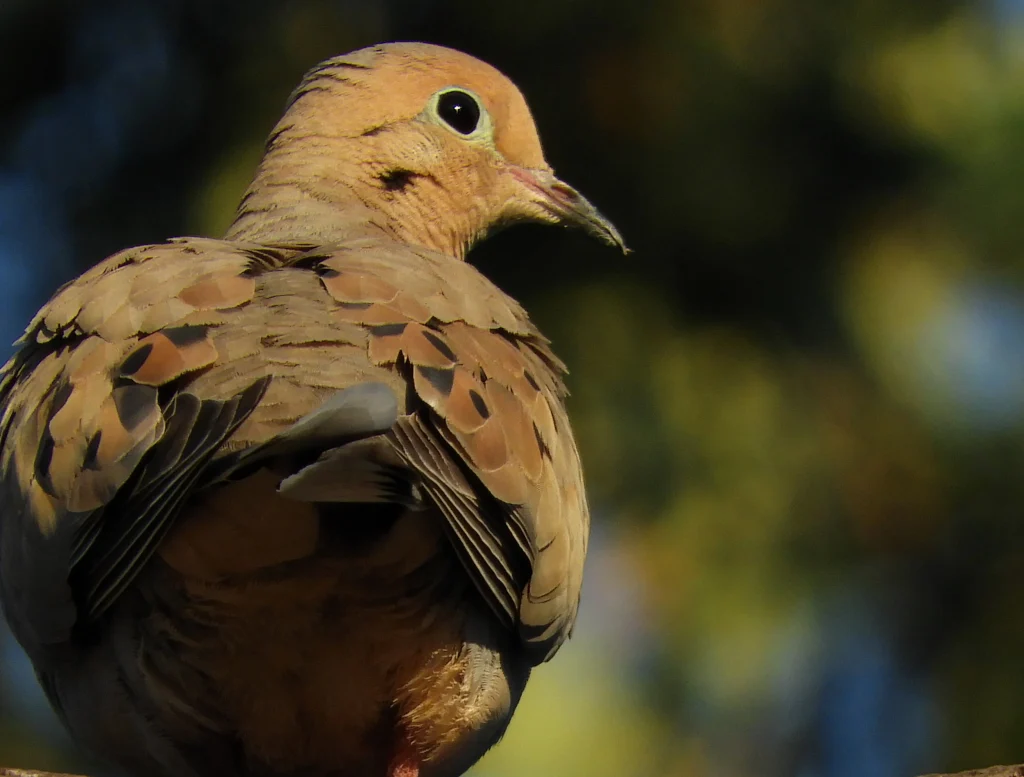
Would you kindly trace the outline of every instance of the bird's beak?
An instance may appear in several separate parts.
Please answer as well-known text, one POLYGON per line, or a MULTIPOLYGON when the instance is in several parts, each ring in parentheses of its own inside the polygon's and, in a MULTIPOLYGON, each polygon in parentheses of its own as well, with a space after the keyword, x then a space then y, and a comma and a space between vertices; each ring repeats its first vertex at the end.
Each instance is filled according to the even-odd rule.
POLYGON ((511 167, 509 171, 533 193, 534 199, 553 219, 557 223, 580 227, 589 234, 612 246, 617 247, 625 254, 630 252, 617 228, 574 188, 556 178, 550 171, 533 168, 511 167))

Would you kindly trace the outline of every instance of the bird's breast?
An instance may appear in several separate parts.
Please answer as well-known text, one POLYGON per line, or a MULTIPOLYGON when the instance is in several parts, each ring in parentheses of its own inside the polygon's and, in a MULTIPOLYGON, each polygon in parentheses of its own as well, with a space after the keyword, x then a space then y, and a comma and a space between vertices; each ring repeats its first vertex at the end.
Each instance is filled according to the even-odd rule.
POLYGON ((205 729, 210 737, 234 736, 253 772, 387 774, 394 759, 407 751, 419 763, 443 760, 468 736, 510 707, 506 679, 497 662, 484 682, 498 685, 491 708, 478 687, 479 641, 467 636, 475 617, 486 618, 444 535, 439 517, 429 511, 391 514, 354 505, 318 513, 316 506, 289 502, 272 493, 273 478, 261 473, 217 493, 184 516, 160 549, 160 559, 140 581, 140 591, 150 602, 150 615, 143 627, 142 672, 174 727, 205 729))

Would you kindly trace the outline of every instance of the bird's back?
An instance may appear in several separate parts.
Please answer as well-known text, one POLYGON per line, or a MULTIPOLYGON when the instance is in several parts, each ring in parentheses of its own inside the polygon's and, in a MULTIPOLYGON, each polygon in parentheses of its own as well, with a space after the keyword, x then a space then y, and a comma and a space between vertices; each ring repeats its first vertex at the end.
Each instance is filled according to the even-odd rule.
POLYGON ((73 732, 123 763, 153 772, 383 773, 408 748, 427 774, 457 774, 502 733, 532 666, 561 641, 575 611, 572 552, 581 553, 586 520, 576 454, 562 408, 560 367, 519 306, 463 261, 383 240, 360 239, 327 248, 261 246, 189 239, 136 249, 111 258, 57 295, 29 328, 24 348, 6 368, 3 387, 3 595, 8 614, 73 732), (319 430, 307 420, 349 388, 380 386, 396 399, 395 418, 374 419, 374 406, 338 429, 319 430), (54 597, 54 576, 64 562, 64 595, 54 597))

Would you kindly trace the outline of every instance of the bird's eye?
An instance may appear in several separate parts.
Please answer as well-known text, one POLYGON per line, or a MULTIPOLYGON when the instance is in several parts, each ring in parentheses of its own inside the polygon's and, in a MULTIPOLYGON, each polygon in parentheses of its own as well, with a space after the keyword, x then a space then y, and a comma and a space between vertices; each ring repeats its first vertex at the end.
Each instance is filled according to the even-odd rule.
POLYGON ((439 95, 437 103, 437 114, 448 125, 457 132, 463 135, 470 135, 477 129, 481 114, 481 109, 475 98, 466 92, 456 90, 452 90, 439 95))

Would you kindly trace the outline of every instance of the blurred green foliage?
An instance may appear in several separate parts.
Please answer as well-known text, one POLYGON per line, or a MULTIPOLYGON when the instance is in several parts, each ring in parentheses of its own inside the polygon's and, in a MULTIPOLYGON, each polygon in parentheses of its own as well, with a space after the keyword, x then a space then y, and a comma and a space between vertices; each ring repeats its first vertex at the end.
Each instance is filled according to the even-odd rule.
MULTIPOLYGON (((416 38, 463 48, 498 65, 519 83, 533 107, 551 163, 617 222, 635 251, 626 260, 571 234, 525 227, 498 236, 470 258, 527 305, 571 367, 572 412, 588 474, 597 530, 579 633, 552 665, 539 669, 506 738, 473 773, 484 775, 635 775, 894 774, 1024 761, 1022 585, 1024 476, 1024 15, 1010 3, 781 0, 525 0, 520 3, 300 1, 258 4, 214 43, 189 41, 204 87, 198 123, 157 160, 142 155, 77 212, 83 265, 125 244, 180 233, 217 234, 226 226, 285 97, 305 69, 325 56, 384 39, 416 38), (843 680, 874 655, 862 647, 865 619, 877 625, 886 658, 877 707, 844 708, 843 680), (845 742, 880 742, 884 758, 856 773, 840 767, 868 751, 845 742), (919 716, 923 746, 909 745, 919 716)), ((48 30, 25 5, 8 18, 8 30, 48 30)), ((5 761, 43 766, 34 753, 0 737, 5 761)), ((11 90, 12 116, 37 93, 11 90)), ((180 22, 184 36, 199 12, 189 5, 180 22)), ((8 54, 11 74, 26 67, 8 54)))

